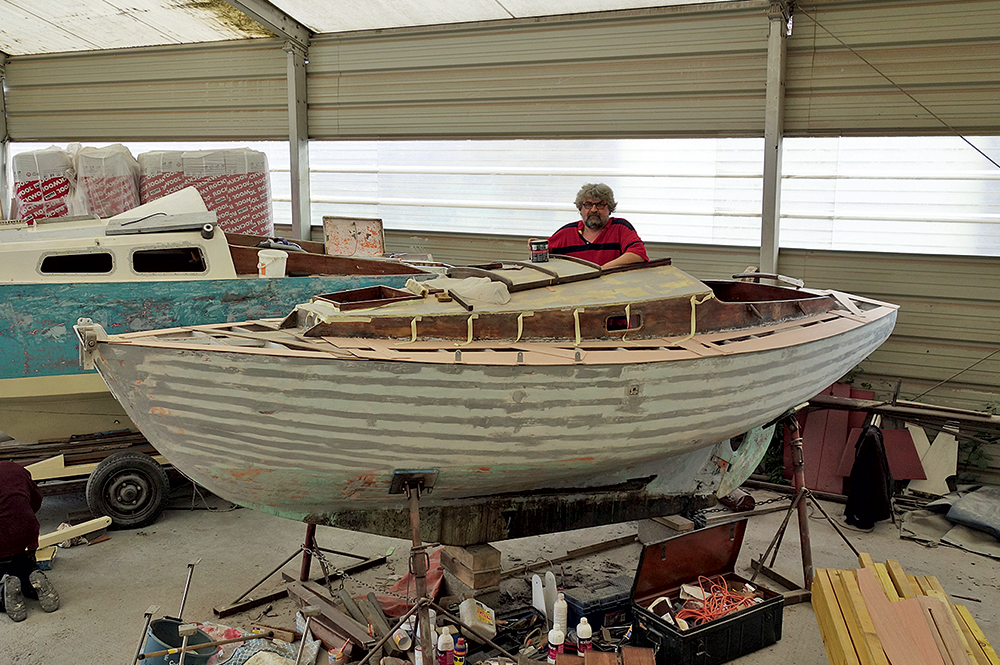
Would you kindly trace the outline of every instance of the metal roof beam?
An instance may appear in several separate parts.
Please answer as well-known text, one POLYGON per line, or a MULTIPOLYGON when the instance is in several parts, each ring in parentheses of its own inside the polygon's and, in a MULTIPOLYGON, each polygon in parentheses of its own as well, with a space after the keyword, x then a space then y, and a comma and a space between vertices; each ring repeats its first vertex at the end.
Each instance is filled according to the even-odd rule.
POLYGON ((787 56, 786 43, 793 2, 786 0, 772 1, 768 14, 769 27, 765 101, 765 149, 763 171, 761 246, 759 268, 762 273, 777 273, 780 226, 781 175, 784 119, 785 73, 787 56))
POLYGON ((225 2, 242 12, 281 38, 291 41, 305 51, 308 47, 312 31, 266 0, 225 0, 225 2))

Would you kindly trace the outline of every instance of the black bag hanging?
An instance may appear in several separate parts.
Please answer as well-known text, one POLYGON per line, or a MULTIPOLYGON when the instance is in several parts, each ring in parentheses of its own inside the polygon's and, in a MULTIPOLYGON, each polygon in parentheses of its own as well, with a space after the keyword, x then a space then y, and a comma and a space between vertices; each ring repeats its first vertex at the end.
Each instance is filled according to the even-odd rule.
POLYGON ((866 530, 873 528, 876 522, 890 518, 892 514, 891 498, 893 491, 893 480, 886 456, 882 432, 877 426, 869 425, 862 430, 855 447, 855 458, 850 477, 850 484, 845 512, 847 523, 866 530))

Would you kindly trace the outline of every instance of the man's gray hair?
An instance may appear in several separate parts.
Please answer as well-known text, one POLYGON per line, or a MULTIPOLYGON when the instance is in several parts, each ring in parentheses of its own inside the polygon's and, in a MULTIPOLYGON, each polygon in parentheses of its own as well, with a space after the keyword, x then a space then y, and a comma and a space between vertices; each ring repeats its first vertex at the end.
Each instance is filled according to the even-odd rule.
POLYGON ((576 196, 575 202, 575 206, 578 210, 582 210, 582 205, 587 199, 606 202, 609 207, 609 212, 614 212, 616 208, 616 204, 612 189, 604 183, 589 183, 582 186, 576 196))

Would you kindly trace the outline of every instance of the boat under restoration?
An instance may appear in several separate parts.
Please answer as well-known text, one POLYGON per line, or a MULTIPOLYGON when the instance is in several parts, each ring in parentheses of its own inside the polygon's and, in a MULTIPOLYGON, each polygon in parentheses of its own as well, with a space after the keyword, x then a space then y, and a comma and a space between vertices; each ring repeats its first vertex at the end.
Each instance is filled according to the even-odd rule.
POLYGON ((608 270, 578 259, 555 257, 547 263, 510 262, 449 270, 448 277, 396 289, 381 286, 315 296, 284 318, 113 334, 84 319, 77 326, 84 364, 94 365, 131 418, 162 455, 201 485, 241 505, 302 521, 399 536, 408 534, 409 519, 399 486, 417 478, 422 483, 421 520, 425 540, 460 545, 672 513, 713 503, 716 490, 737 486, 758 464, 770 432, 760 430, 843 376, 889 337, 898 307, 855 295, 742 281, 699 281, 664 260, 608 270))

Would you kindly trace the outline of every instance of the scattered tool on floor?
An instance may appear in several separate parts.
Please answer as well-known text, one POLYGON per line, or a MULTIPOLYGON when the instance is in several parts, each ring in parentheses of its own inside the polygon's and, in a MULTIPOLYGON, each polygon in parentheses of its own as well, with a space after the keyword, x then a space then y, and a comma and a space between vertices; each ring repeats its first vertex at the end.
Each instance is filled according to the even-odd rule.
POLYGON ((179 665, 184 665, 188 650, 188 646, 189 638, 198 632, 198 628, 196 624, 183 624, 178 627, 178 635, 182 637, 179 665))
POLYGON ((110 517, 104 516, 61 530, 45 534, 39 537, 38 549, 42 549, 73 538, 81 536, 86 536, 101 532, 106 530, 113 520, 110 517))
POLYGON ((295 661, 295 665, 300 665, 302 656, 309 633, 310 628, 313 618, 321 613, 321 608, 317 606, 312 605, 302 608, 301 612, 305 620, 305 625, 303 629, 303 639, 301 639, 299 647, 295 661))
POLYGON ((180 605, 177 616, 177 620, 182 618, 187 596, 189 590, 194 569, 201 561, 201 558, 200 558, 188 564, 188 573, 185 585, 183 591, 180 605))
POLYGON ((147 638, 149 631, 152 616, 159 611, 159 606, 153 605, 148 608, 144 614, 144 626, 136 652, 136 656, 133 662, 136 663, 143 658, 142 653, 143 646, 147 638))

